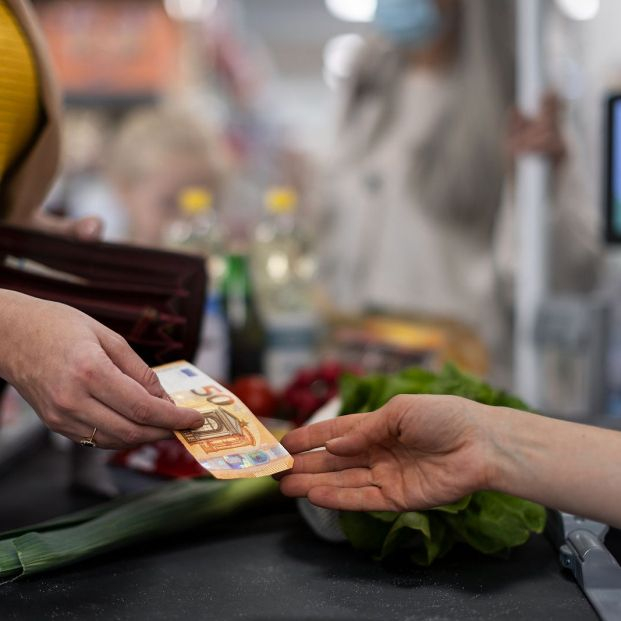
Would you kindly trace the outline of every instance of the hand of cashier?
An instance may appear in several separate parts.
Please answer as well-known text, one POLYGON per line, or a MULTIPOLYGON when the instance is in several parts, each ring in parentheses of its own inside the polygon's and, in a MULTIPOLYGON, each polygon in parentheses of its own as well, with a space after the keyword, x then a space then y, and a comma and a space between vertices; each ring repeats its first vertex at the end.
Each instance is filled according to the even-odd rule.
POLYGON ((345 416, 294 430, 285 437, 283 444, 294 456, 294 468, 281 479, 281 490, 288 496, 306 496, 315 505, 336 510, 371 511, 397 511, 422 510, 453 502, 477 490, 496 490, 538 502, 550 507, 591 518, 621 527, 621 433, 549 418, 508 408, 486 406, 462 398, 446 396, 400 395, 375 412, 345 416))

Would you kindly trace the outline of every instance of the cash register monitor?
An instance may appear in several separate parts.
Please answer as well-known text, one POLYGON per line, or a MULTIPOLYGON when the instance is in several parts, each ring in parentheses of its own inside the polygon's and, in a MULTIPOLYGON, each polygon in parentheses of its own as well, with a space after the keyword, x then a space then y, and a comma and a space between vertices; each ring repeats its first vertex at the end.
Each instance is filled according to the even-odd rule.
POLYGON ((607 142, 606 165, 606 189, 604 193, 606 200, 605 210, 606 214, 606 241, 616 245, 621 243, 621 93, 615 93, 608 96, 607 109, 607 126, 606 130, 607 142))

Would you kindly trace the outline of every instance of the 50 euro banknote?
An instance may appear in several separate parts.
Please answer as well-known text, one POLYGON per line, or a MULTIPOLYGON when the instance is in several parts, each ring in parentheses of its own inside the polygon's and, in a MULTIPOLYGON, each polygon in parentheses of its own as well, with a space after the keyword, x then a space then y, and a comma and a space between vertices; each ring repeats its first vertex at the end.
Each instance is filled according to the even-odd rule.
POLYGON ((178 406, 192 408, 204 415, 204 426, 193 430, 175 431, 175 435, 205 470, 209 471, 215 478, 223 479, 253 478, 271 475, 289 469, 293 466, 293 458, 254 415, 236 396, 210 377, 188 362, 180 361, 154 368, 162 386, 178 406))

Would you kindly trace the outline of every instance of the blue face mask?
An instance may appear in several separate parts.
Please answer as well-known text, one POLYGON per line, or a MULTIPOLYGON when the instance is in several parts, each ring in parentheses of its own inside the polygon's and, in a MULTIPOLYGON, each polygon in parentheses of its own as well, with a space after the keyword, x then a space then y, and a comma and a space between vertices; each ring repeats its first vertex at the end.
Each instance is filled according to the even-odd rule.
POLYGON ((412 48, 421 48, 435 39, 440 33, 442 29, 442 17, 435 0, 378 0, 374 23, 379 32, 395 44, 412 48))

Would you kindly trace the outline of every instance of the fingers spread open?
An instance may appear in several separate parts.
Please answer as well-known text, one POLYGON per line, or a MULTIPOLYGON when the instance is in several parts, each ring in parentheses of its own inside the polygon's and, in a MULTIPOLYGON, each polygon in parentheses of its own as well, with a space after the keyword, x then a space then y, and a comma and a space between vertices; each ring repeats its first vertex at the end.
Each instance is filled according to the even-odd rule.
POLYGON ((384 496, 379 488, 374 486, 358 487, 353 488, 329 486, 319 486, 311 489, 307 495, 309 501, 318 506, 330 509, 346 511, 388 511, 395 509, 384 496))
POLYGON ((295 455, 292 473, 317 473, 339 471, 352 468, 365 467, 369 465, 368 458, 365 454, 353 457, 340 457, 332 454, 325 450, 318 450, 295 455))
POLYGON ((340 417, 300 428, 292 431, 284 438, 282 444, 291 453, 301 453, 316 448, 323 447, 328 440, 342 435, 359 423, 367 414, 355 414, 341 417, 340 417))
POLYGON ((367 468, 356 468, 346 470, 326 473, 308 474, 294 474, 288 475, 282 479, 280 485, 282 493, 288 496, 297 497, 306 496, 312 488, 324 486, 354 488, 374 485, 371 470, 367 468))

